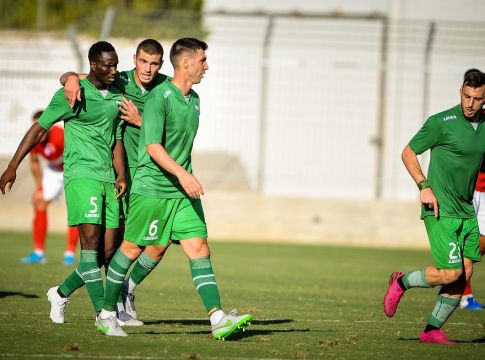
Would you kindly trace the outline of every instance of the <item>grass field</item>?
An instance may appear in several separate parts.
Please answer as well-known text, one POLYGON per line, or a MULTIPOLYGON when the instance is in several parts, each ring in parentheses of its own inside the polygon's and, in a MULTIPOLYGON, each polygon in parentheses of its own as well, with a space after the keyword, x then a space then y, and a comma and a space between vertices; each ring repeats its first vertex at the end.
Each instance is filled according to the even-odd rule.
MULTIPOLYGON (((231 341, 215 341, 210 336, 210 329, 201 303, 192 285, 187 262, 178 247, 171 248, 162 263, 137 290, 137 305, 139 317, 146 325, 139 328, 126 328, 129 338, 108 338, 95 331, 93 309, 84 288, 71 297, 64 325, 52 324, 48 316, 49 306, 45 294, 48 288, 61 282, 72 269, 62 265, 63 237, 51 235, 48 241, 48 263, 44 265, 21 265, 18 259, 28 253, 31 245, 29 235, 0 232, 0 359, 28 358, 133 359, 309 359, 324 358, 347 359, 485 359, 485 312, 457 310, 445 327, 446 333, 460 344, 452 348, 418 343, 417 339, 434 304, 436 289, 411 290, 404 297, 394 319, 386 319, 381 304, 389 273, 394 270, 408 271, 431 261, 427 251, 230 243, 212 243, 212 256, 223 304, 227 311, 236 306, 239 311, 251 311, 256 319, 248 330, 231 341)), ((476 296, 485 302, 485 265, 478 265, 474 285, 476 296)))

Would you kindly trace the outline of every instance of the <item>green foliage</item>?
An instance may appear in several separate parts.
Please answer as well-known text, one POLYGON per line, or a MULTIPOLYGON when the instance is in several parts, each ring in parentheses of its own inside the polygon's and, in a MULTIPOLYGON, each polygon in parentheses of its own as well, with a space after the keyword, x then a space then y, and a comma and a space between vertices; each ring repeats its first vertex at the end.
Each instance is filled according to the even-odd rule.
POLYGON ((202 29, 201 16, 203 5, 203 0, 63 0, 16 0, 13 7, 11 1, 5 0, 0 0, 0 29, 46 30, 63 31, 70 25, 75 25, 78 32, 96 36, 100 34, 105 14, 109 6, 115 9, 115 22, 110 36, 139 38, 140 37, 172 38, 183 36, 192 36, 203 37, 206 32, 202 29))
MULTIPOLYGON (((19 264, 18 259, 31 249, 30 234, 0 233, 0 339, 0 358, 72 358, 123 359, 235 359, 265 358, 282 359, 449 359, 460 358, 470 360, 483 358, 484 327, 482 314, 457 309, 445 327, 446 334, 460 343, 452 348, 418 343, 417 339, 435 302, 437 289, 414 289, 406 293, 395 317, 389 320, 382 312, 382 299, 390 272, 394 270, 410 271, 431 261, 429 251, 357 248, 240 243, 211 243, 212 257, 223 305, 227 311, 233 307, 254 313, 255 320, 248 330, 234 339, 223 342, 210 339, 210 329, 202 304, 191 282, 188 263, 178 246, 172 246, 159 266, 137 289, 137 311, 146 326, 135 328, 125 328, 130 337, 122 339, 108 337, 95 333, 94 312, 84 288, 71 296, 64 325, 52 324, 48 316, 49 308, 45 295, 48 288, 62 281, 72 269, 61 265, 64 236, 52 236, 48 239, 47 264, 35 266, 19 264)), ((479 300, 485 300, 485 270, 479 264, 475 272, 474 292, 479 300)))

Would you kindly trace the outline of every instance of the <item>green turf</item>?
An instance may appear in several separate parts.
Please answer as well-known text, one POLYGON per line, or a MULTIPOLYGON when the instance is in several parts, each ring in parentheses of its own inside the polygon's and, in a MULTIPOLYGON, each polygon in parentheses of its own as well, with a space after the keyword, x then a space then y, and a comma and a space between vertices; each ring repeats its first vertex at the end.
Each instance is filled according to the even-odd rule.
MULTIPOLYGON (((460 343, 454 348, 420 344, 417 339, 434 304, 437 289, 415 289, 406 294, 395 317, 388 320, 383 313, 381 304, 389 273, 394 270, 408 271, 430 262, 430 254, 426 251, 281 245, 272 244, 212 243, 212 257, 223 305, 227 311, 236 306, 239 311, 251 311, 256 321, 245 332, 230 342, 212 340, 202 304, 192 285, 188 265, 179 248, 175 246, 169 250, 163 262, 137 290, 138 317, 147 324, 139 328, 126 328, 129 338, 107 337, 95 332, 93 308, 84 289, 74 294, 68 307, 65 325, 52 324, 48 316, 49 306, 45 294, 48 288, 61 282, 72 269, 62 265, 63 237, 51 235, 48 241, 48 263, 44 265, 23 265, 17 260, 30 251, 29 235, 3 232, 0 236, 0 358, 6 359, 39 357, 43 359, 57 358, 118 359, 223 359, 246 358, 275 359, 313 359, 317 358, 352 359, 485 359, 485 312, 457 310, 444 329, 448 335, 460 343)), ((485 301, 485 273, 483 264, 476 268, 474 289, 478 298, 485 301)))

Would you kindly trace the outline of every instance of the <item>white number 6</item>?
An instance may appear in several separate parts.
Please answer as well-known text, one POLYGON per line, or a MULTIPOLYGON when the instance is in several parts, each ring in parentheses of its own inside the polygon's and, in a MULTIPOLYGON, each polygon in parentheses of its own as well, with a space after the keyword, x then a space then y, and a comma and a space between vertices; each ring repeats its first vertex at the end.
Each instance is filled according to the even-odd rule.
POLYGON ((158 228, 158 221, 160 220, 156 220, 152 221, 149 227, 149 235, 151 236, 155 236, 157 232, 158 228))

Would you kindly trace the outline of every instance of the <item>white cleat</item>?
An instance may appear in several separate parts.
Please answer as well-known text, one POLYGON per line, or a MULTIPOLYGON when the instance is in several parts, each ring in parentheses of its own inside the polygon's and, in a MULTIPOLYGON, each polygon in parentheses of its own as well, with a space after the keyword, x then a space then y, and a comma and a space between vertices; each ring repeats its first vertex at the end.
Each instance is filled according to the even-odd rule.
POLYGON ((134 293, 128 293, 128 279, 123 282, 122 290, 121 295, 122 293, 122 298, 124 307, 126 312, 132 319, 137 320, 137 314, 135 304, 135 297, 134 293))
POLYGON ((58 293, 59 286, 56 286, 49 289, 47 293, 47 300, 51 303, 50 318, 54 323, 63 324, 65 321, 64 316, 66 307, 70 299, 61 297, 58 293))
POLYGON ((123 322, 124 326, 143 326, 144 324, 143 322, 138 320, 139 319, 134 319, 125 311, 121 311, 117 313, 118 319, 119 321, 123 322))
POLYGON ((110 317, 106 319, 102 319, 98 316, 96 319, 96 326, 98 330, 108 336, 121 336, 123 337, 128 336, 126 332, 122 329, 116 317, 114 316, 110 316, 110 317))
POLYGON ((250 325, 253 318, 252 314, 237 315, 236 309, 224 315, 218 323, 212 326, 212 332, 213 338, 220 340, 224 340, 235 332, 244 331, 246 327, 250 325))

